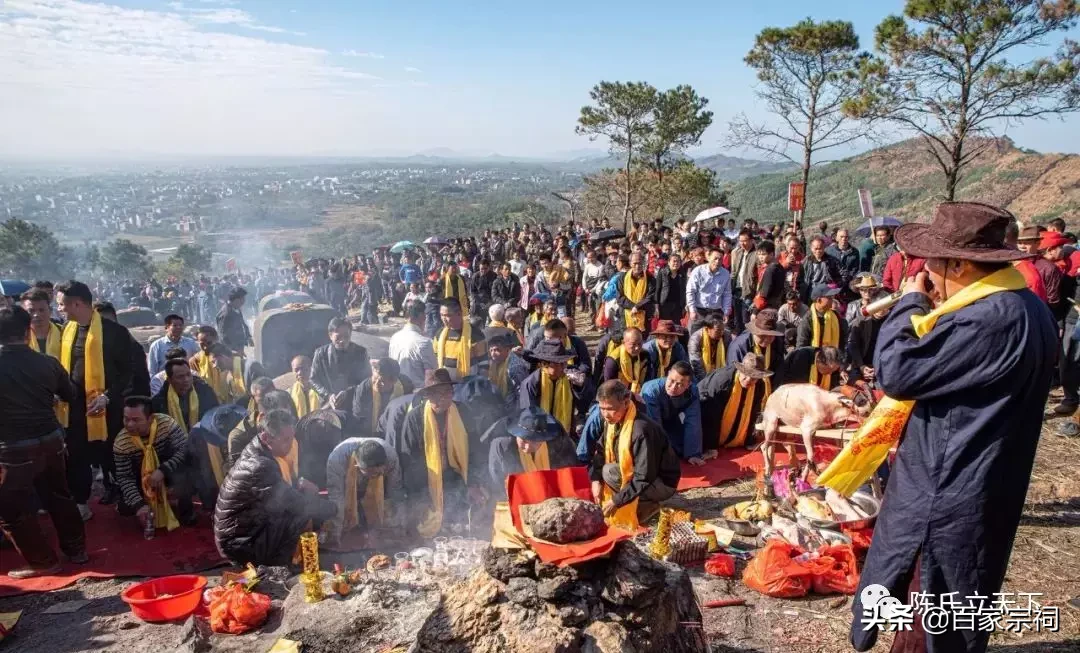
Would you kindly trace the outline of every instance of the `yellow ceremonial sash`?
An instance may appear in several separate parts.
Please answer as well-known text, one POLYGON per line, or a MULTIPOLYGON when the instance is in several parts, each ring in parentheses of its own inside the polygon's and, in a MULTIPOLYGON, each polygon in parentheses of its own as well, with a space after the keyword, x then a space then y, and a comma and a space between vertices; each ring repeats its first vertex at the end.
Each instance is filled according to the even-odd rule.
POLYGON ((809 382, 826 390, 832 390, 832 373, 825 375, 819 375, 816 362, 812 362, 810 372, 809 382))
MULTIPOLYGON (((848 497, 875 472, 902 435, 915 404, 914 400, 897 400, 887 396, 876 405, 871 414, 859 427, 848 444, 818 478, 819 485, 829 487, 848 497)), ((1011 266, 992 273, 959 291, 925 316, 913 315, 911 319, 915 334, 921 338, 931 331, 940 318, 998 292, 1021 290, 1027 287, 1023 275, 1011 266)))
MULTIPOLYGON (((634 463, 631 451, 631 442, 634 422, 637 412, 636 406, 632 400, 621 424, 607 424, 605 432, 605 464, 618 463, 624 488, 634 476, 634 463)), ((635 499, 617 509, 614 514, 606 519, 609 525, 636 532, 639 527, 637 515, 638 499, 635 499)), ((604 481, 602 499, 604 504, 612 500, 615 492, 604 481)))
MULTIPOLYGON (((424 538, 434 537, 441 529, 443 518, 443 480, 442 451, 437 420, 431 402, 425 402, 423 419, 425 459, 428 473, 428 485, 431 504, 427 515, 417 527, 417 532, 424 538)), ((446 415, 446 424, 447 458, 449 466, 457 471, 467 483, 469 446, 467 434, 456 405, 452 403, 446 415)))
POLYGON ((167 400, 168 414, 178 425, 185 433, 190 433, 190 429, 198 422, 199 416, 199 402, 197 394, 193 387, 189 394, 189 407, 186 423, 181 407, 179 396, 170 384, 167 391, 167 400))
POLYGON ((231 398, 228 375, 222 373, 214 363, 212 357, 201 350, 194 358, 196 368, 198 375, 206 381, 214 391, 217 398, 220 403, 229 403, 231 398))
POLYGON ((610 356, 619 363, 619 379, 623 381, 633 393, 639 393, 643 384, 646 381, 645 376, 646 365, 645 356, 639 355, 636 363, 631 360, 630 356, 622 345, 619 345, 610 356))
MULTIPOLYGON (((625 272, 622 285, 622 292, 627 299, 635 304, 641 301, 644 297, 647 290, 647 276, 643 274, 640 279, 635 280, 630 272, 625 272)), ((635 327, 642 330, 645 330, 645 315, 644 311, 639 311, 636 315, 630 310, 624 308, 624 322, 626 328, 635 327)))
POLYGON ((284 457, 275 457, 283 478, 291 485, 297 473, 298 465, 298 444, 294 438, 290 451, 284 457))
POLYGON ((563 427, 568 434, 572 434, 573 399, 570 381, 564 374, 557 382, 553 383, 548 373, 541 369, 540 374, 541 388, 540 407, 553 416, 563 427))
POLYGON ((702 335, 701 350, 703 365, 706 373, 723 368, 726 363, 726 349, 722 335, 718 342, 718 346, 714 352, 711 338, 704 331, 702 335))
POLYGON ((658 359, 657 378, 661 378, 665 376, 670 365, 671 353, 670 349, 666 351, 657 344, 657 355, 658 359))
MULTIPOLYGON (((374 432, 374 427, 377 423, 382 410, 382 400, 381 393, 377 392, 372 385, 372 426, 374 432)), ((399 378, 394 385, 391 394, 391 400, 399 397, 403 395, 403 386, 399 378)))
POLYGON ((142 453, 141 484, 145 499, 150 506, 154 513, 154 528, 166 528, 169 532, 179 527, 179 523, 172 511, 165 492, 160 495, 151 488, 149 482, 150 475, 160 466, 159 458, 153 446, 158 432, 158 420, 156 415, 151 415, 150 432, 147 441, 143 442, 142 438, 135 434, 131 434, 132 440, 142 453))
POLYGON ((457 372, 460 379, 469 375, 471 370, 471 352, 472 348, 471 325, 468 320, 463 321, 460 339, 456 341, 449 341, 449 327, 444 327, 440 334, 435 346, 438 365, 444 368, 444 359, 453 358, 457 360, 457 372))
POLYGON ((719 438, 721 446, 734 448, 744 445, 748 433, 754 398, 756 383, 751 383, 745 399, 745 406, 740 412, 739 407, 743 404, 743 393, 744 389, 740 381, 742 374, 736 371, 732 390, 722 416, 719 438), (735 418, 739 414, 738 430, 734 432, 732 430, 735 425, 735 418))
MULTIPOLYGON (((770 344, 765 350, 764 355, 762 352, 760 347, 755 343, 753 343, 753 349, 755 354, 764 357, 764 368, 769 371, 770 369, 772 345, 770 344)), ((766 401, 771 394, 771 377, 766 377, 762 380, 765 389, 762 398, 762 402, 766 401)), ((751 341, 753 341, 751 335, 751 341)))
POLYGON ((243 360, 239 355, 233 355, 233 368, 229 378, 229 387, 232 394, 232 399, 238 399, 247 393, 246 385, 244 380, 243 367, 243 360))
POLYGON ((824 312, 824 336, 822 336, 819 318, 823 316, 818 313, 816 307, 810 306, 810 317, 812 328, 812 335, 811 346, 816 347, 829 346, 836 347, 840 347, 839 322, 835 312, 830 309, 824 312))
MULTIPOLYGON (((468 297, 462 277, 460 275, 456 276, 457 285, 457 298, 462 311, 463 316, 468 316, 469 312, 469 304, 468 297)), ((451 284, 451 279, 449 273, 443 275, 444 283, 444 299, 455 298, 454 290, 451 284)))
MULTIPOLYGON (((84 347, 85 356, 84 373, 85 398, 88 405, 106 391, 106 384, 103 355, 102 317, 95 310, 92 315, 84 347)), ((72 321, 65 326, 62 337, 60 362, 70 375, 73 365, 73 348, 77 338, 78 324, 72 321)), ((95 416, 86 415, 87 431, 87 440, 91 442, 108 440, 108 429, 105 412, 95 416)), ((61 401, 56 410, 64 416, 60 423, 65 427, 69 426, 69 405, 61 401)))
POLYGON ((505 321, 489 320, 489 327, 507 328, 505 321))
POLYGON ((301 418, 314 411, 320 407, 321 400, 317 392, 312 388, 305 390, 303 386, 300 382, 295 382, 290 390, 290 394, 297 411, 297 417, 301 418))
MULTIPOLYGON (((563 337, 563 345, 569 352, 573 354, 575 350, 571 341, 569 335, 563 337)), ((576 356, 571 358, 566 362, 567 366, 573 366, 576 361, 576 356)))
POLYGON ((355 452, 350 458, 345 480, 344 513, 342 532, 347 532, 359 525, 359 508, 362 504, 368 526, 382 526, 385 520, 384 476, 381 475, 373 479, 369 479, 363 499, 359 500, 357 494, 357 489, 359 473, 355 452))
POLYGON ((551 469, 550 465, 547 442, 541 444, 535 453, 531 454, 525 453, 518 447, 519 458, 524 472, 531 472, 551 469))
POLYGON ((508 377, 507 373, 509 361, 509 356, 500 363, 489 365, 488 377, 499 393, 501 397, 506 397, 508 390, 508 377))
POLYGON ((60 361, 62 346, 62 336, 60 328, 51 322, 49 322, 49 329, 46 340, 46 348, 45 352, 41 352, 39 347, 38 340, 32 329, 28 341, 29 346, 34 352, 43 353, 60 361))

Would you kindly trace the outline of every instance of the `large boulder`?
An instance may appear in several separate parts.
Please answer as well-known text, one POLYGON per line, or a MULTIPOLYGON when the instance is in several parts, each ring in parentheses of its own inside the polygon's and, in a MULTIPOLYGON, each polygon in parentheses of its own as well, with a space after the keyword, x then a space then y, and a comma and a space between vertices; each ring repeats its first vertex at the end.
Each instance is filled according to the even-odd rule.
POLYGON ((604 518, 601 508, 594 503, 574 498, 553 498, 528 507, 524 518, 532 530, 532 535, 537 538, 556 543, 569 543, 593 539, 604 531, 604 518))

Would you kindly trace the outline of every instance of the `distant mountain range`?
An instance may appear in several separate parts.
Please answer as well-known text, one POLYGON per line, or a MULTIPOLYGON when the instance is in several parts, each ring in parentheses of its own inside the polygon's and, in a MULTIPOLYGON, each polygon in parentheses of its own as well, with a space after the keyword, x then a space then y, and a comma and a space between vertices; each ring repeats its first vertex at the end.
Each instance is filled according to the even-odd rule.
MULTIPOLYGON (((871 190, 876 216, 895 216, 905 221, 928 220, 935 205, 941 201, 944 185, 941 169, 917 140, 907 140, 813 169, 810 177, 804 222, 825 220, 832 224, 852 225, 862 222, 856 191, 862 187, 871 190)), ((1008 208, 1023 223, 1044 222, 1054 217, 1062 217, 1072 224, 1080 222, 1080 155, 1040 153, 1016 147, 1008 137, 982 142, 989 146, 965 171, 959 185, 956 199, 978 201, 1008 208)), ((792 219, 787 207, 787 184, 796 178, 790 171, 746 177, 729 186, 732 195, 731 208, 738 208, 739 215, 767 222, 792 219)))

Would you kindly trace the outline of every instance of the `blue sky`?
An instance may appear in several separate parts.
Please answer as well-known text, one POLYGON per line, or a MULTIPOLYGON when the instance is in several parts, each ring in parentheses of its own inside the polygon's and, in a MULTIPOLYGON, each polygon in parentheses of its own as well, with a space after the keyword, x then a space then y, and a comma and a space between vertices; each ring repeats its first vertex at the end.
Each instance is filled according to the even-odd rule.
MULTIPOLYGON (((702 142, 704 151, 721 151, 728 120, 738 112, 763 115, 753 96, 754 77, 741 60, 759 30, 768 25, 787 25, 806 17, 852 20, 866 48, 872 48, 873 28, 885 15, 901 10, 901 0, 806 2, 609 1, 565 2, 372 2, 272 0, 99 0, 5 0, 0 3, 0 154, 11 156, 139 155, 337 155, 404 154, 444 147, 464 152, 530 156, 605 146, 574 135, 574 123, 592 85, 601 80, 643 80, 661 88, 687 82, 708 98, 716 119, 702 142)), ((1007 132, 1019 145, 1045 151, 1080 151, 1076 116, 1064 123, 1032 121, 1007 132)))

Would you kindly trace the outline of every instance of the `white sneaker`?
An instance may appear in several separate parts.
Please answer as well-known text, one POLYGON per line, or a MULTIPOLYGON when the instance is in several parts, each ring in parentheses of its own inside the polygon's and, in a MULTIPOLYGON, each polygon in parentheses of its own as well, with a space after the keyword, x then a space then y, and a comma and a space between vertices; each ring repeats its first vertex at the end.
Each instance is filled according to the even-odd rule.
POLYGON ((89 521, 93 517, 93 513, 87 504, 77 504, 78 509, 83 521, 89 521))

